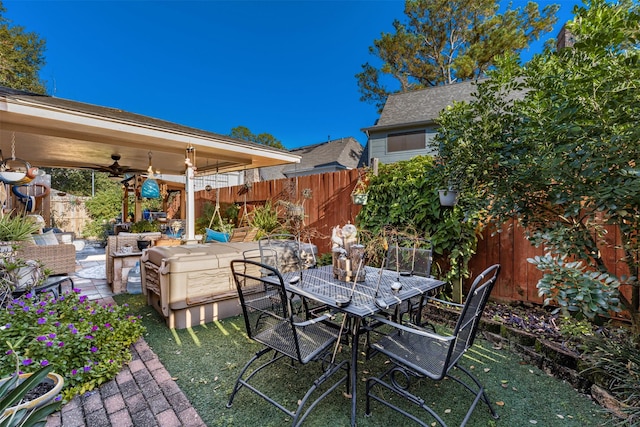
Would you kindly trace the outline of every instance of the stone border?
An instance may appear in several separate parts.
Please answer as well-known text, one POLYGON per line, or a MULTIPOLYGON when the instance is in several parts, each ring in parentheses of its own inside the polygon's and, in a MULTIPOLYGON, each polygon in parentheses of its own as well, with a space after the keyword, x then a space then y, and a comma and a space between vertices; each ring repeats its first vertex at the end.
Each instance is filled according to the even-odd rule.
MULTIPOLYGON (((547 340, 529 332, 518 329, 490 319, 482 318, 479 326, 479 330, 487 341, 509 349, 520 355, 526 361, 550 375, 567 382, 575 389, 582 393, 590 396, 601 406, 609 410, 618 417, 625 419, 629 416, 622 411, 626 405, 612 396, 606 388, 606 384, 599 383, 600 377, 594 372, 584 372, 591 366, 581 356, 564 348, 555 342, 547 340)), ((458 311, 433 304, 429 304, 425 311, 429 319, 454 327, 459 315, 458 311)))

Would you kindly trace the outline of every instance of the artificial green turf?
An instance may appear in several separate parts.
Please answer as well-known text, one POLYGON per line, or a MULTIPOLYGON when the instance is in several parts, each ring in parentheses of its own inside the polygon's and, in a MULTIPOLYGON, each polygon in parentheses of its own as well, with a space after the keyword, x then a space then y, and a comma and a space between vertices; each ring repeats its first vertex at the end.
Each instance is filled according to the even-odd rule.
MULTIPOLYGON (((282 426, 291 422, 291 418, 245 388, 239 391, 231 409, 225 406, 240 369, 260 347, 247 338, 241 316, 183 330, 170 330, 156 311, 146 305, 146 297, 139 295, 119 295, 114 298, 120 304, 129 304, 132 313, 141 315, 147 331, 144 337, 208 426, 282 426)), ((490 343, 479 338, 471 351, 466 354, 462 365, 471 369, 485 386, 490 400, 499 403, 495 407, 501 418, 494 420, 481 402, 474 412, 468 426, 602 426, 608 419, 603 409, 565 383, 522 361, 519 356, 504 349, 494 349, 490 343)), ((293 367, 284 363, 277 368, 266 371, 257 384, 292 408, 319 372, 317 364, 293 367)), ((448 380, 440 383, 424 381, 423 394, 449 425, 459 425, 466 411, 462 406, 470 403, 470 395, 454 382, 448 380)), ((379 356, 366 362, 362 356, 357 367, 360 384, 358 399, 358 426, 413 425, 410 421, 374 402, 370 418, 364 416, 364 381, 370 373, 378 373, 383 368, 384 358, 379 356)), ((305 426, 347 426, 350 422, 350 400, 342 394, 345 390, 342 386, 316 407, 305 422, 305 426)), ((344 347, 338 357, 349 358, 349 347, 344 347)))

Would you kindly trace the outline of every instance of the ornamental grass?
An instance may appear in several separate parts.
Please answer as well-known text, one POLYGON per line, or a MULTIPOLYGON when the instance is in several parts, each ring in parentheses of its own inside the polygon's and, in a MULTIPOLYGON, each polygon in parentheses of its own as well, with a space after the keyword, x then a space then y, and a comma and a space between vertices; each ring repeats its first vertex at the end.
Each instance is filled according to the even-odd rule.
POLYGON ((20 370, 24 372, 32 372, 43 366, 53 365, 53 371, 64 377, 63 399, 70 400, 74 395, 84 393, 115 377, 125 363, 131 361, 130 345, 136 342, 144 332, 144 327, 137 316, 128 315, 126 306, 106 305, 102 306, 80 295, 80 289, 74 289, 56 298, 50 293, 36 295, 29 293, 9 303, 6 308, 0 310, 0 377, 6 377, 16 372, 14 349, 18 353, 20 370))

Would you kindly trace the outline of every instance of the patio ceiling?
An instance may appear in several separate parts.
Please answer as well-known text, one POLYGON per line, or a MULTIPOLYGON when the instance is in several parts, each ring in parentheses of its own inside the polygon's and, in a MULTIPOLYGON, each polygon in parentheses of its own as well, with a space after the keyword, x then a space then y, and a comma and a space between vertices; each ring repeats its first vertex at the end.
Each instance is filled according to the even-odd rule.
POLYGON ((299 162, 300 157, 284 151, 173 123, 115 109, 0 87, 0 148, 5 159, 12 156, 12 140, 15 140, 15 157, 24 160, 37 167, 85 168, 99 170, 112 164, 112 155, 120 155, 119 164, 130 169, 143 171, 147 169, 151 151, 153 168, 163 174, 184 175, 186 150, 190 146, 195 147, 197 174, 234 171, 299 162))

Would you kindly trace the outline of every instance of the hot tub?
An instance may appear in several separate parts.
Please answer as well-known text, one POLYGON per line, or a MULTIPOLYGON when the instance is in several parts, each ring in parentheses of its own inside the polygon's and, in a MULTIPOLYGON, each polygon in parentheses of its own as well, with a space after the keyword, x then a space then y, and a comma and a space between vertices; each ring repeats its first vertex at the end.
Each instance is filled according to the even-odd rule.
POLYGON ((168 327, 182 329, 241 314, 241 309, 230 268, 230 260, 242 259, 244 251, 258 251, 258 242, 240 242, 238 243, 219 243, 173 246, 159 246, 150 248, 143 253, 141 267, 142 291, 146 294, 148 304, 154 307, 165 319, 168 327))

